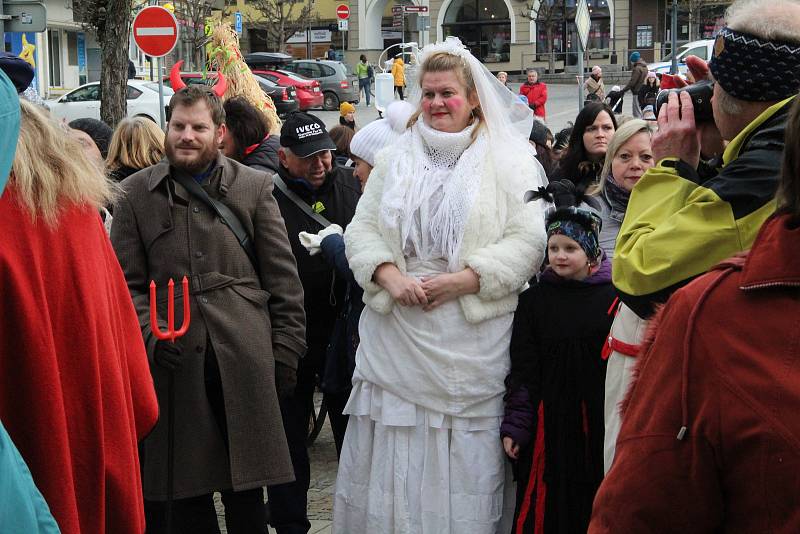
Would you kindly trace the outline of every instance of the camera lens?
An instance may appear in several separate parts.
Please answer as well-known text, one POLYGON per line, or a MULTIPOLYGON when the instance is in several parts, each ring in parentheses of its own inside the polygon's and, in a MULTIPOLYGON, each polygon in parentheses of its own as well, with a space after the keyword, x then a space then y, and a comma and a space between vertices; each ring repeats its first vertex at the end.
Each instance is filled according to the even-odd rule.
POLYGON ((704 80, 685 87, 672 89, 662 90, 658 93, 656 100, 656 116, 658 116, 662 108, 668 101, 670 93, 674 93, 679 94, 686 91, 691 97, 694 110, 694 116, 697 123, 702 122, 713 121, 713 112, 711 102, 713 94, 714 81, 704 80))

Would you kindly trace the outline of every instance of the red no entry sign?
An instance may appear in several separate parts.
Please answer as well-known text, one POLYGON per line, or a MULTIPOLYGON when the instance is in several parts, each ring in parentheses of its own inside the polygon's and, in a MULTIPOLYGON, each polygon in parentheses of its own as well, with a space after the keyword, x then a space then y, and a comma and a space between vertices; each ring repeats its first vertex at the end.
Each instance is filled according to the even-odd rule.
POLYGON ((133 22, 134 39, 138 47, 146 54, 152 57, 163 57, 173 50, 178 40, 178 27, 177 20, 171 12, 161 6, 148 6, 138 12, 133 22))
POLYGON ((343 4, 339 4, 336 9, 336 13, 338 18, 342 20, 345 20, 349 18, 350 12, 348 5, 343 4))

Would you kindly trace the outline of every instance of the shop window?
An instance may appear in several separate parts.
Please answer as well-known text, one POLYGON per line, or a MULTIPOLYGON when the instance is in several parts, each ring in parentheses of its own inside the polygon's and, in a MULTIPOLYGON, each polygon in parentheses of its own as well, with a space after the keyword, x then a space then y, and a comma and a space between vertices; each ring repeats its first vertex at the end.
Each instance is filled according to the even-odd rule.
MULTIPOLYGON (((537 25, 537 54, 539 60, 546 60, 548 48, 547 37, 547 27, 552 28, 552 50, 556 55, 556 59, 564 59, 558 55, 567 52, 573 52, 577 50, 577 32, 574 23, 576 13, 575 0, 566 0, 557 11, 550 14, 549 20, 540 19, 537 25), (565 19, 567 22, 565 36, 565 19)), ((610 14, 607 0, 587 0, 587 4, 591 21, 587 46, 588 50, 609 50, 611 40, 610 14)), ((555 0, 542 0, 546 5, 553 6, 555 0)))
POLYGON ((49 82, 51 87, 58 87, 62 85, 61 76, 61 53, 60 30, 54 29, 48 31, 48 53, 49 57, 48 66, 49 82))
POLYGON ((78 53, 77 32, 66 31, 67 39, 67 54, 68 52, 67 62, 69 66, 78 66, 78 53))
POLYGON ((503 0, 453 0, 445 14, 443 28, 443 36, 457 36, 479 60, 488 63, 509 61, 511 36, 511 23, 508 10, 503 0))

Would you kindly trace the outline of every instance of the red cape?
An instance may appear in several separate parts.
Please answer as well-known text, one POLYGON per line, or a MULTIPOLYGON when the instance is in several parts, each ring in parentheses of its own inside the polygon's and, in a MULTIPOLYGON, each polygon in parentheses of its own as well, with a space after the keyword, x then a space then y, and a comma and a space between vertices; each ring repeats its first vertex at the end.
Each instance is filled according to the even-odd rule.
POLYGON ((158 409, 140 328, 121 268, 96 210, 84 207, 67 207, 60 215, 56 227, 48 227, 40 217, 35 224, 27 211, 20 206, 16 189, 10 184, 0 200, 0 418, 23 456, 63 533, 123 534, 144 532, 144 519, 137 442, 154 427, 158 409))

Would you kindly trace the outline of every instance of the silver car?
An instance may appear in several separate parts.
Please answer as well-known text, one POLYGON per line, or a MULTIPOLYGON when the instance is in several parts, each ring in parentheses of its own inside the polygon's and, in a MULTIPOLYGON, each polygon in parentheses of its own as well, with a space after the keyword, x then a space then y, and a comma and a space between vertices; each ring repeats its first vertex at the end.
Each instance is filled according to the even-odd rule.
POLYGON ((283 69, 318 81, 324 94, 323 108, 330 111, 338 110, 341 102, 359 103, 359 89, 357 77, 349 73, 347 68, 343 63, 338 61, 316 59, 318 60, 296 60, 284 65, 283 69))

